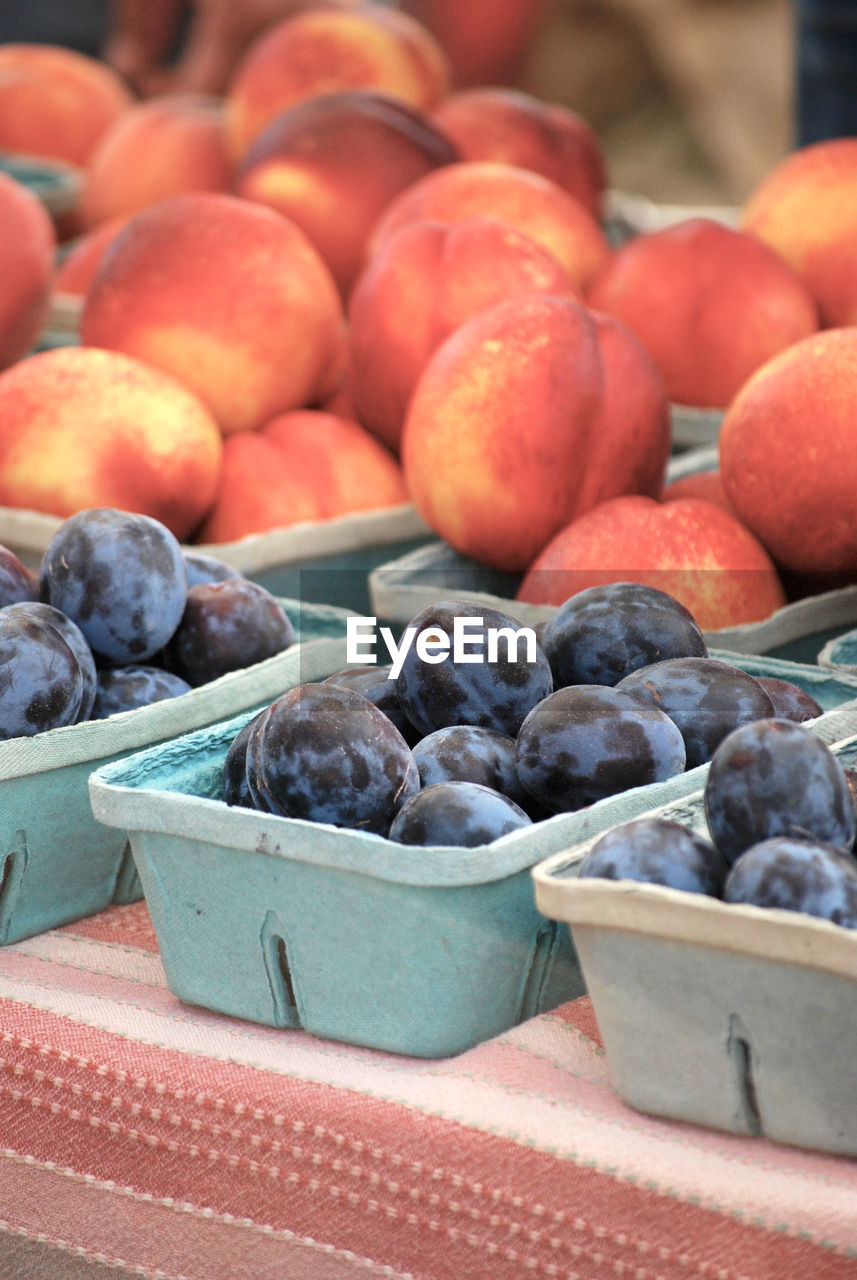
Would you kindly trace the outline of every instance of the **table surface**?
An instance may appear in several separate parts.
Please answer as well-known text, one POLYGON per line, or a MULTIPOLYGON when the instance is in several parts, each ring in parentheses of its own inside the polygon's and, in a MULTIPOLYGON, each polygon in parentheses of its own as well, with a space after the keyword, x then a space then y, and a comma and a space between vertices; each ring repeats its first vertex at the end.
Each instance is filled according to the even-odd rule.
POLYGON ((454 1058, 432 1062, 321 1041, 301 1031, 265 1028, 183 1005, 167 990, 146 906, 141 901, 0 949, 0 1280, 112 1280, 125 1275, 181 1280, 516 1280, 527 1275, 575 1280, 823 1280, 857 1276, 857 1162, 650 1118, 632 1111, 616 1097, 588 998, 574 1001, 454 1058))

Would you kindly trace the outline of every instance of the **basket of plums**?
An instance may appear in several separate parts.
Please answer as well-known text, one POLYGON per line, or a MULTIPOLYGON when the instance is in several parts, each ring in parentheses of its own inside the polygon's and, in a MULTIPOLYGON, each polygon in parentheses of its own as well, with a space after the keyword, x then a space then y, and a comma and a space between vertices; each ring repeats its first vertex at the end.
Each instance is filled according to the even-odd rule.
POLYGON ((820 742, 857 726, 854 679, 794 663, 710 652, 692 614, 670 595, 639 584, 623 583, 583 591, 566 602, 538 632, 503 613, 464 599, 443 600, 419 612, 401 632, 356 615, 347 620, 347 663, 322 679, 301 678, 261 709, 99 768, 89 779, 93 811, 101 822, 128 830, 171 990, 186 1002, 272 1026, 299 1027, 320 1036, 428 1058, 457 1053, 585 990, 568 928, 536 907, 531 872, 535 864, 602 830, 695 790, 717 743, 738 724, 784 715, 820 742))
POLYGON ((142 890, 124 834, 94 821, 86 781, 95 766, 243 710, 261 707, 291 681, 312 648, 320 648, 308 670, 329 672, 343 661, 346 611, 279 599, 222 562, 184 550, 170 531, 156 519, 111 508, 92 508, 63 520, 46 548, 38 571, 25 567, 13 552, 0 547, 0 942, 9 943, 141 896, 142 890))
POLYGON ((570 927, 619 1094, 640 1111, 842 1155, 857 1156, 857 860, 856 853, 857 735, 829 745, 806 724, 776 717, 743 724, 729 732, 714 751, 700 790, 626 821, 541 863, 532 871, 540 909, 570 927))

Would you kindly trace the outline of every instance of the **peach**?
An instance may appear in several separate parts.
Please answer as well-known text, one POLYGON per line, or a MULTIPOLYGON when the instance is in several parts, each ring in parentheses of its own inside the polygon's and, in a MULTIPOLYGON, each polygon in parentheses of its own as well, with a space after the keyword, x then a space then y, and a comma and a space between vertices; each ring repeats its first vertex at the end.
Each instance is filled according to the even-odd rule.
POLYGON ((646 496, 623 495, 602 503, 579 516, 556 534, 535 558, 520 585, 516 598, 530 603, 559 604, 585 588, 617 581, 637 581, 667 592, 685 605, 705 632, 766 619, 787 600, 775 566, 763 546, 741 521, 716 504, 699 498, 685 498, 663 503, 646 496))
POLYGON ((738 514, 726 494, 719 468, 709 470, 703 470, 680 477, 665 485, 660 496, 660 501, 669 501, 688 497, 701 498, 719 505, 732 514, 738 514))
POLYGON ((237 169, 232 190, 238 195, 275 209, 301 227, 329 267, 344 297, 364 263, 368 236, 388 202, 424 174, 458 159, 455 149, 422 112, 395 98, 372 91, 359 90, 321 95, 285 110, 262 132, 237 169))
POLYGON ((47 44, 9 43, 0 46, 0 150, 59 160, 85 168, 99 140, 134 100, 121 78, 105 64, 86 55, 64 47, 47 44))
POLYGON ((240 158, 262 131, 282 111, 300 101, 329 92, 361 88, 372 89, 392 95, 422 110, 430 107, 449 89, 449 67, 441 46, 421 23, 383 3, 367 3, 343 8, 322 6, 292 15, 272 27, 253 44, 242 58, 227 88, 226 99, 228 145, 233 158, 240 158))
POLYGON ((422 370, 437 347, 457 327, 479 311, 507 297, 522 293, 543 292, 581 298, 566 270, 555 257, 522 232, 500 221, 475 217, 452 225, 421 221, 405 225, 387 239, 359 277, 351 295, 348 310, 352 398, 357 418, 397 453, 410 396, 422 370))
POLYGON ((198 534, 198 541, 219 543, 305 521, 316 521, 355 512, 401 504, 408 500, 401 469, 389 452, 357 422, 321 410, 299 410, 279 415, 257 431, 235 433, 224 441, 222 474, 217 497, 198 534))
POLYGON ((401 456, 407 487, 424 521, 459 552, 493 567, 510 572, 525 570, 546 541, 588 505, 629 490, 657 495, 662 487, 671 437, 667 402, 661 380, 648 354, 628 329, 607 317, 601 321, 573 298, 528 294, 502 300, 461 324, 434 352, 415 386, 405 421, 401 456))
POLYGON ((118 216, 108 219, 65 246, 65 253, 55 270, 53 286, 56 293, 82 298, 88 291, 105 250, 129 221, 130 217, 118 216))
POLYGON ((602 216, 607 179, 605 155, 598 135, 582 116, 563 105, 547 103, 524 91, 498 86, 479 86, 447 95, 431 112, 432 121, 452 140, 464 161, 499 161, 530 169, 553 181, 581 202, 597 220, 602 216))
POLYGON ((512 84, 520 80, 525 56, 544 16, 549 12, 548 0, 469 0, 452 3, 448 0, 400 0, 400 7, 427 27, 440 42, 449 60, 455 84, 460 87, 475 85, 512 84))
POLYGON ((78 215, 83 229, 90 229, 111 218, 131 216, 172 195, 192 191, 227 191, 232 177, 232 165, 226 154, 222 104, 216 99, 194 94, 176 94, 138 103, 125 112, 104 135, 88 161, 78 215))
POLYGON ((799 342, 764 365, 743 387, 725 413, 719 439, 720 467, 726 494, 747 526, 756 534, 779 565, 798 572, 826 574, 857 571, 857 522, 853 516, 857 486, 857 328, 827 329, 799 342))
POLYGON ((130 354, 178 378, 207 404, 224 432, 255 429, 277 413, 307 405, 331 389, 331 366, 340 359, 344 321, 341 301, 329 270, 299 228, 271 210, 228 194, 189 193, 173 196, 135 216, 104 253, 84 303, 81 320, 82 342, 130 354))
POLYGON ((394 231, 412 221, 425 220, 453 224, 467 218, 480 216, 497 218, 524 232, 558 258, 578 288, 584 289, 609 260, 613 253, 597 220, 575 199, 550 179, 518 166, 489 161, 460 161, 443 167, 419 179, 389 203, 370 237, 368 250, 371 257, 394 231))
POLYGON ((29 356, 0 374, 0 417, 3 423, 3 445, 0 457, 0 505, 46 512, 64 518, 89 507, 112 506, 158 518, 180 538, 188 537, 208 509, 216 493, 222 455, 222 437, 210 413, 196 396, 169 376, 123 354, 93 348, 68 346, 29 356))
POLYGON ((835 327, 857 323, 857 255, 853 252, 857 231, 857 137, 846 137, 815 143, 791 152, 768 172, 748 195, 741 213, 741 228, 759 238, 780 255, 804 281, 818 304, 822 326, 835 327))
POLYGON ((657 231, 640 234, 622 245, 585 291, 590 307, 610 313, 630 327, 649 350, 664 377, 670 399, 677 404, 722 409, 751 374, 773 355, 819 328, 819 315, 810 291, 786 263, 754 236, 728 227, 709 217, 693 217, 657 231))
POLYGON ((0 277, 2 284, 0 295, 0 369, 4 369, 26 354, 38 337, 47 318, 54 270, 56 235, 50 216, 37 196, 22 184, 5 174, 0 173, 0 277))

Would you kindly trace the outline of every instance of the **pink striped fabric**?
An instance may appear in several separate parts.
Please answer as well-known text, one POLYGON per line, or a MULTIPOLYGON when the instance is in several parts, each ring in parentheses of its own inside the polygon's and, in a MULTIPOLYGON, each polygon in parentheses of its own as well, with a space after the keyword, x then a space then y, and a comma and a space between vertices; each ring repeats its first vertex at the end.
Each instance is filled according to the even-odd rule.
POLYGON ((450 1060, 415 1060, 315 1039, 303 1032, 256 1026, 184 1006, 167 991, 145 905, 139 902, 0 950, 0 1280, 108 1280, 122 1274, 172 1280, 514 1280, 527 1275, 575 1280, 843 1280, 857 1276, 857 1163, 650 1118, 631 1111, 615 1096, 589 1000, 577 1000, 450 1060))

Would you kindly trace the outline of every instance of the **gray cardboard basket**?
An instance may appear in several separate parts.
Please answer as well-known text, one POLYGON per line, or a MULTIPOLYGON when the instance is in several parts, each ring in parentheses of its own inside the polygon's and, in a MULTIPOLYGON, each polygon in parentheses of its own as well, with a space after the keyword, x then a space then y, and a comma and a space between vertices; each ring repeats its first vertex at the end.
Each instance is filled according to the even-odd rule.
MULTIPOLYGON (((570 927, 618 1093, 636 1110, 735 1133, 853 1157, 857 1147, 857 931, 793 912, 730 904, 704 896, 641 883, 577 878, 580 862, 593 841, 587 840, 539 864, 532 872, 539 910, 570 927)), ((706 833, 702 789, 651 812, 706 833)), ((850 736, 831 747, 844 767, 857 767, 857 737, 850 736)))

